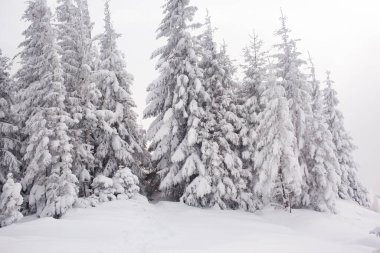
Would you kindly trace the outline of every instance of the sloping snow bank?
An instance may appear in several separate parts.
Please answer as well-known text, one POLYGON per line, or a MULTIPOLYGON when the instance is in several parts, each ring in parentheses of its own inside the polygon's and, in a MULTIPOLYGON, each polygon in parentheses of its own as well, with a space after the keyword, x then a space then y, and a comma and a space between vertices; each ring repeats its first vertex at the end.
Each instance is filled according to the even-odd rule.
POLYGON ((0 229, 0 253, 142 253, 215 253, 237 253, 241 252, 276 253, 373 253, 376 249, 380 249, 380 239, 368 233, 380 224, 380 214, 362 208, 352 203, 343 201, 338 202, 339 214, 335 215, 304 210, 296 210, 291 214, 278 210, 268 209, 254 214, 236 211, 204 210, 189 207, 179 203, 161 202, 154 205, 148 203, 144 197, 138 195, 137 199, 110 202, 96 208, 86 209, 74 209, 59 221, 51 218, 35 219, 31 217, 26 217, 20 222, 11 226, 0 229))

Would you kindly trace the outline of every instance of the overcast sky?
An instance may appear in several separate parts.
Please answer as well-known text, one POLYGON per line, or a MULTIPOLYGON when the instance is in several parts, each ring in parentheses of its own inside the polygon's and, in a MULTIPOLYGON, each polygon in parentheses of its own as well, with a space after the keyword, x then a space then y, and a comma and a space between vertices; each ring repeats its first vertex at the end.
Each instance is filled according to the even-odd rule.
MULTIPOLYGON (((316 65, 319 79, 325 79, 325 70, 331 70, 341 102, 340 108, 345 115, 346 127, 354 138, 355 144, 359 147, 355 154, 360 168, 360 174, 364 183, 372 190, 380 191, 380 63, 380 0, 374 0, 219 0, 192 0, 193 4, 200 8, 196 18, 201 21, 205 15, 205 9, 209 10, 214 26, 218 27, 216 34, 218 42, 226 41, 231 56, 239 63, 242 57, 242 48, 249 42, 249 35, 254 28, 263 39, 268 49, 277 41, 273 35, 279 24, 280 7, 288 17, 289 26, 293 31, 293 37, 303 39, 299 44, 300 50, 305 54, 310 51, 316 65)), ((119 41, 119 47, 125 53, 129 72, 135 76, 134 97, 138 106, 137 110, 140 116, 145 105, 146 87, 158 75, 155 71, 155 60, 150 60, 150 55, 162 42, 155 40, 155 32, 162 18, 161 6, 165 0, 111 0, 111 9, 114 26, 123 36, 119 41)), ((23 39, 21 34, 25 27, 21 17, 26 5, 24 0, 0 0, 0 47, 7 56, 12 57, 18 52, 17 46, 23 39)), ((95 24, 94 34, 101 33, 103 25, 103 8, 104 0, 88 0, 92 17, 95 24)), ((47 0, 54 6, 56 0, 47 0)), ((148 121, 140 121, 146 126, 148 121)))

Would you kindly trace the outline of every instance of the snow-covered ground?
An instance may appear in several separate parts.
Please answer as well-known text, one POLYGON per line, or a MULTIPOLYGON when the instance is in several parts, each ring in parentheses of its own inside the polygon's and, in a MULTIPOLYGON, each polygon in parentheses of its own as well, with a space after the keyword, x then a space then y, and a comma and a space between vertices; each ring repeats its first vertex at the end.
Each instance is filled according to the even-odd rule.
POLYGON ((349 202, 342 201, 338 202, 339 215, 302 210, 296 210, 291 214, 278 210, 268 209, 254 214, 236 211, 205 210, 189 207, 179 203, 161 202, 157 204, 149 204, 144 197, 140 196, 133 200, 109 202, 96 208, 84 209, 74 209, 59 221, 51 218, 35 219, 31 217, 26 217, 20 222, 11 226, 0 229, 0 253, 141 253, 194 253, 228 253, 250 252, 265 253, 373 253, 380 248, 380 238, 368 233, 380 224, 380 214, 359 207, 349 202))

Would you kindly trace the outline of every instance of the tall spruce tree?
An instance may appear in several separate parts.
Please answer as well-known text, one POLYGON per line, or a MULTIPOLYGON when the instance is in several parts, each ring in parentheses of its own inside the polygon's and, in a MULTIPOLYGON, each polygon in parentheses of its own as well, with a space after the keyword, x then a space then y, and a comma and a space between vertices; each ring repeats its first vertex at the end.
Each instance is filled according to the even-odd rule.
POLYGON ((178 200, 183 194, 185 189, 191 182, 193 178, 200 174, 204 167, 201 161, 199 144, 197 146, 197 130, 199 126, 201 114, 201 101, 204 96, 204 87, 202 83, 202 72, 198 65, 199 61, 199 55, 196 38, 190 34, 190 30, 198 27, 200 25, 191 23, 197 8, 190 5, 190 0, 166 0, 164 7, 164 17, 158 29, 158 38, 165 38, 168 43, 153 53, 153 57, 159 57, 157 68, 160 74, 159 78, 149 85, 148 90, 147 107, 144 113, 144 118, 155 117, 147 133, 147 138, 151 143, 152 158, 161 180, 160 189, 170 198, 178 200))
POLYGON ((209 16, 206 21, 207 28, 203 36, 201 36, 202 60, 200 65, 204 73, 204 83, 207 93, 210 97, 205 102, 198 132, 198 139, 201 144, 201 150, 202 154, 201 159, 203 166, 191 183, 186 189, 182 199, 186 203, 193 206, 210 207, 217 206, 223 209, 233 209, 242 208, 248 210, 254 210, 251 196, 247 190, 246 184, 248 180, 249 173, 243 170, 241 159, 239 157, 238 150, 240 139, 239 132, 242 128, 242 119, 236 115, 236 97, 232 94, 233 78, 235 68, 226 53, 225 46, 218 52, 216 44, 213 37, 213 32, 209 16))
POLYGON ((133 110, 135 104, 132 98, 130 89, 133 83, 133 77, 127 72, 123 54, 118 50, 116 42, 120 35, 116 33, 112 25, 108 0, 105 4, 105 31, 101 39, 100 69, 97 73, 98 86, 102 96, 97 113, 100 121, 99 127, 96 133, 96 145, 95 156, 98 169, 103 175, 112 177, 119 168, 126 166, 136 174, 141 175, 142 168, 145 157, 142 140, 137 123, 137 115, 133 110))
POLYGON ((256 33, 252 33, 250 45, 244 49, 244 64, 242 65, 244 72, 243 83, 241 88, 238 93, 240 114, 244 120, 243 128, 241 132, 242 136, 241 147, 242 145, 241 155, 244 169, 250 170, 251 178, 248 187, 252 190, 254 186, 253 185, 254 178, 256 177, 255 172, 255 156, 257 141, 258 137, 256 131, 258 124, 258 116, 265 106, 259 101, 262 93, 262 84, 267 74, 267 64, 268 58, 267 53, 263 49, 263 42, 256 33))
POLYGON ((263 92, 260 101, 264 107, 263 111, 259 115, 259 124, 257 128, 258 139, 257 150, 255 156, 256 169, 254 187, 254 193, 264 206, 272 202, 291 208, 295 201, 301 195, 302 176, 295 147, 297 146, 295 131, 292 121, 285 89, 281 83, 278 83, 272 65, 269 72, 263 82, 263 92))
POLYGON ((86 196, 91 179, 94 175, 95 161, 94 154, 95 142, 93 134, 98 126, 98 121, 95 113, 97 104, 101 94, 95 83, 93 71, 96 67, 94 60, 94 52, 91 35, 92 27, 88 11, 87 0, 59 0, 59 4, 57 8, 58 30, 58 41, 61 48, 61 58, 64 75, 64 83, 67 88, 67 92, 65 104, 74 121, 70 126, 69 132, 73 145, 73 171, 80 181, 80 196, 86 196))
POLYGON ((21 53, 21 68, 17 74, 20 89, 17 95, 18 102, 17 110, 23 117, 23 132, 26 137, 23 144, 25 167, 23 182, 24 189, 30 193, 29 200, 30 209, 37 212, 38 216, 51 216, 57 218, 61 217, 74 203, 77 196, 77 178, 71 173, 72 163, 72 146, 68 132, 67 124, 71 121, 70 116, 65 110, 64 103, 66 92, 62 76, 62 70, 59 59, 58 51, 60 50, 56 42, 56 35, 51 23, 52 14, 45 0, 30 1, 23 17, 30 24, 24 33, 25 41, 20 45, 23 49, 21 53))
MULTIPOLYGON (((291 39, 289 35, 291 31, 287 26, 287 18, 282 14, 280 18, 281 24, 281 28, 275 33, 283 41, 279 44, 275 45, 278 51, 274 56, 277 61, 277 77, 280 78, 280 84, 284 87, 286 96, 289 103, 289 109, 297 140, 297 144, 294 148, 299 163, 304 174, 306 174, 307 169, 306 154, 305 145, 306 139, 311 135, 308 132, 308 125, 312 119, 311 96, 310 98, 311 89, 310 85, 307 81, 306 75, 302 72, 301 68, 306 62, 300 58, 301 53, 297 51, 296 40, 291 39)), ((293 204, 301 205, 301 200, 299 199, 293 204)))
POLYGON ((0 189, 2 189, 3 184, 6 182, 8 173, 11 173, 17 177, 21 176, 20 175, 20 163, 18 155, 20 146, 20 141, 18 137, 19 133, 19 129, 16 123, 16 118, 11 108, 13 101, 11 93, 13 81, 12 83, 9 72, 10 65, 9 64, 9 58, 2 55, 2 51, 0 49, 0 189))
POLYGON ((311 91, 313 116, 308 124, 308 137, 305 142, 305 156, 307 164, 307 169, 303 184, 302 205, 320 211, 335 211, 335 202, 338 190, 338 179, 336 171, 339 167, 337 159, 334 152, 334 146, 332 140, 332 136, 328 128, 323 112, 323 99, 319 82, 316 78, 314 64, 309 55, 310 76, 309 82, 312 88, 311 91))
POLYGON ((352 144, 352 139, 347 132, 344 126, 344 119, 342 113, 337 109, 339 101, 337 97, 337 93, 332 86, 334 83, 330 78, 330 72, 327 72, 327 77, 325 82, 327 86, 323 91, 324 105, 324 112, 327 122, 328 128, 332 135, 332 139, 334 147, 334 151, 340 165, 337 171, 339 179, 338 182, 338 193, 340 198, 345 199, 351 199, 364 206, 369 206, 369 202, 367 190, 363 187, 359 181, 357 173, 357 167, 352 154, 356 147, 352 144))

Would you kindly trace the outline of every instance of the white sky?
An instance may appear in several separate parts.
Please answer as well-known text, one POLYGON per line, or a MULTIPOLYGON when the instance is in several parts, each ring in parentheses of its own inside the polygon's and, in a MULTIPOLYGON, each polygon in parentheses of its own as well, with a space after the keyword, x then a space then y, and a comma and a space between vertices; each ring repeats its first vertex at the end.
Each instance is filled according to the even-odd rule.
MULTIPOLYGON (((346 117, 346 127, 352 135, 355 143, 359 148, 355 154, 360 167, 360 175, 370 190, 380 191, 380 101, 378 97, 380 93, 380 0, 226 0, 192 0, 193 4, 199 7, 198 20, 202 22, 208 7, 214 26, 218 27, 216 35, 219 42, 225 40, 232 58, 241 61, 242 49, 248 42, 251 31, 255 29, 264 40, 268 48, 275 43, 274 32, 279 26, 280 7, 289 18, 289 25, 293 32, 293 37, 303 39, 299 44, 300 50, 305 53, 310 50, 317 68, 318 77, 324 80, 326 70, 331 70, 341 102, 340 108, 346 117)), ((135 83, 133 88, 134 98, 138 106, 137 111, 141 115, 145 105, 146 87, 157 75, 154 68, 155 60, 150 60, 150 55, 160 44, 155 38, 155 32, 162 18, 161 6, 165 0, 111 0, 111 9, 114 26, 123 36, 119 41, 119 47, 125 53, 129 72, 135 76, 135 83)), ((6 55, 13 57, 18 51, 17 46, 23 39, 21 34, 26 25, 20 19, 25 8, 24 0, 0 0, 0 47, 6 55)), ((104 0, 88 0, 93 21, 96 23, 94 34, 101 33, 103 24, 103 8, 104 0)), ((48 0, 54 6, 56 0, 48 0)))

